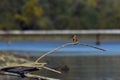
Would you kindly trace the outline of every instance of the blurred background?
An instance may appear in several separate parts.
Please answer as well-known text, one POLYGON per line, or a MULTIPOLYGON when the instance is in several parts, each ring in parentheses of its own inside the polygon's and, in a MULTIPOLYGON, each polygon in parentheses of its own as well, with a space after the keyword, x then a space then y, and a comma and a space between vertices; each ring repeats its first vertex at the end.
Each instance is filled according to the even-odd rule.
POLYGON ((44 30, 51 30, 62 29, 60 30, 67 29, 69 30, 74 29, 119 29, 120 27, 120 8, 119 10, 120 1, 118 0, 19 0, 1 0, 0 5, 0 29, 3 30, 44 30))
MULTIPOLYGON (((0 0, 0 56, 0 68, 6 65, 10 65, 12 63, 23 63, 29 61, 33 61, 41 55, 48 51, 49 51, 65 43, 72 42, 72 38, 75 33, 78 37, 78 39, 81 43, 85 43, 105 49, 107 51, 103 52, 89 47, 78 45, 69 46, 59 50, 53 54, 51 54, 43 59, 44 62, 48 62, 48 66, 59 70, 64 73, 61 75, 57 74, 44 70, 36 74, 51 77, 58 78, 62 80, 120 80, 120 24, 120 0, 0 0)), ((18 80, 17 77, 4 76, 0 76, 0 80, 18 80)), ((28 79, 22 79, 25 80, 30 80, 28 79)), ((35 79, 30 79, 33 80, 35 79)))

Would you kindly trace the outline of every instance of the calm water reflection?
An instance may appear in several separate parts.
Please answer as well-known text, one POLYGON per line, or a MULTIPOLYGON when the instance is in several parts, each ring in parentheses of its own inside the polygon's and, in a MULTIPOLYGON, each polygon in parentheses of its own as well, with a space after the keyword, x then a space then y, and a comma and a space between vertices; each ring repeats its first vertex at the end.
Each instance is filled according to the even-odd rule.
MULTIPOLYGON (((64 72, 61 76, 61 74, 57 74, 46 70, 43 70, 38 73, 40 75, 51 77, 60 78, 62 80, 120 80, 120 56, 67 56, 63 57, 63 56, 58 57, 50 56, 52 57, 47 57, 43 60, 47 62, 48 62, 49 65, 48 66, 52 67, 56 67, 62 65, 66 65, 69 69, 69 71, 65 73, 64 72)), ((3 79, 6 80, 19 80, 16 78, 12 77, 12 79, 8 78, 9 79, 3 79)), ((19 79, 22 80, 31 80, 29 79, 19 79)), ((3 80, 2 77, 0 80, 3 80)), ((34 80, 33 78, 32 80, 34 80)))
POLYGON ((51 59, 52 61, 50 62, 55 61, 56 61, 60 63, 65 64, 70 68, 70 71, 67 73, 60 76, 61 79, 64 80, 120 80, 120 56, 90 56, 92 57, 86 56, 76 56, 72 57, 52 57, 51 59))

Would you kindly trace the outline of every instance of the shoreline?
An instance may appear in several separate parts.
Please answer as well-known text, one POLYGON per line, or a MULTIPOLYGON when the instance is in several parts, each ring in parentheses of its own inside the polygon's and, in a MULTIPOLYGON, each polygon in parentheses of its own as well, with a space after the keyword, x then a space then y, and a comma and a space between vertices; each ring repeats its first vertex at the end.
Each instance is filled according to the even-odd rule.
MULTIPOLYGON (((18 35, 20 36, 15 35, 11 36, 13 35, 7 35, 5 36, 0 36, 0 41, 72 41, 71 38, 72 40, 72 35, 68 35, 70 36, 66 35, 62 36, 58 35, 52 35, 54 36, 50 35, 41 35, 43 36, 37 35, 30 35, 32 36, 28 35, 30 36, 24 35, 26 36, 18 35)), ((101 43, 102 42, 111 41, 120 41, 120 36, 118 35, 101 35, 100 38, 101 43)), ((81 41, 85 41, 96 42, 96 35, 76 35, 78 36, 78 40, 81 41)))

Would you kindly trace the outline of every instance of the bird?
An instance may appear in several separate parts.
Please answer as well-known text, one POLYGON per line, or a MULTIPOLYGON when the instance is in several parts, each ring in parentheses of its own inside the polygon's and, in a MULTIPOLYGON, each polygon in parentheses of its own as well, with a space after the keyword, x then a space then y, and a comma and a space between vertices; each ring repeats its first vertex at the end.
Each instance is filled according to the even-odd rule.
POLYGON ((76 35, 74 35, 73 38, 73 43, 76 44, 78 43, 78 39, 76 35))

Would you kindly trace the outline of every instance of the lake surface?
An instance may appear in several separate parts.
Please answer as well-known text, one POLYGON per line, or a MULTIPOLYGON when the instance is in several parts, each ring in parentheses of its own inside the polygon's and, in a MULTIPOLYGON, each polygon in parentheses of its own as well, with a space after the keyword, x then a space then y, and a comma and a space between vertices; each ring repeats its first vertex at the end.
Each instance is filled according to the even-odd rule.
MULTIPOLYGON (((53 68, 56 67, 63 65, 67 66, 68 69, 69 67, 69 71, 62 74, 63 75, 58 74, 45 70, 39 72, 39 76, 40 75, 51 77, 59 78, 62 80, 120 80, 120 42, 104 42, 100 44, 102 45, 95 45, 94 43, 90 42, 81 42, 103 48, 107 50, 105 52, 97 50, 96 49, 84 46, 78 45, 69 46, 62 49, 61 49, 53 54, 51 54, 47 57, 44 58, 44 61, 48 63, 48 66, 53 67, 53 68)), ((24 41, 15 41, 17 42, 13 42, 8 45, 6 42, 0 42, 0 50, 3 51, 11 51, 18 54, 26 54, 31 56, 35 56, 37 57, 41 55, 45 52, 49 51, 67 42, 54 42, 44 41, 40 42, 24 41)), ((17 78, 13 77, 4 79, 5 80, 18 80, 17 78)), ((22 80, 28 80, 26 79, 19 79, 22 80)))
MULTIPOLYGON (((57 42, 43 41, 36 41, 38 42, 34 41, 16 41, 9 43, 9 44, 5 42, 0 42, 0 51, 7 51, 22 52, 28 52, 31 54, 29 55, 34 55, 38 56, 42 54, 42 52, 46 52, 51 50, 66 43, 69 43, 67 42, 59 42, 55 41, 57 42), (37 52, 35 53, 32 52, 37 52)), ((59 55, 63 56, 61 55, 66 56, 64 55, 69 56, 84 55, 88 56, 93 55, 120 55, 120 42, 104 42, 100 44, 102 45, 96 45, 95 43, 91 42, 80 42, 83 43, 88 44, 102 48, 106 50, 105 52, 89 47, 84 46, 80 45, 73 45, 65 47, 59 50, 58 52, 66 52, 66 54, 55 54, 53 55, 57 55, 61 56, 59 55), (77 52, 73 54, 70 53, 73 52, 77 52), (101 53, 103 54, 100 54, 101 53), (106 53, 108 54, 105 54, 106 53)))

